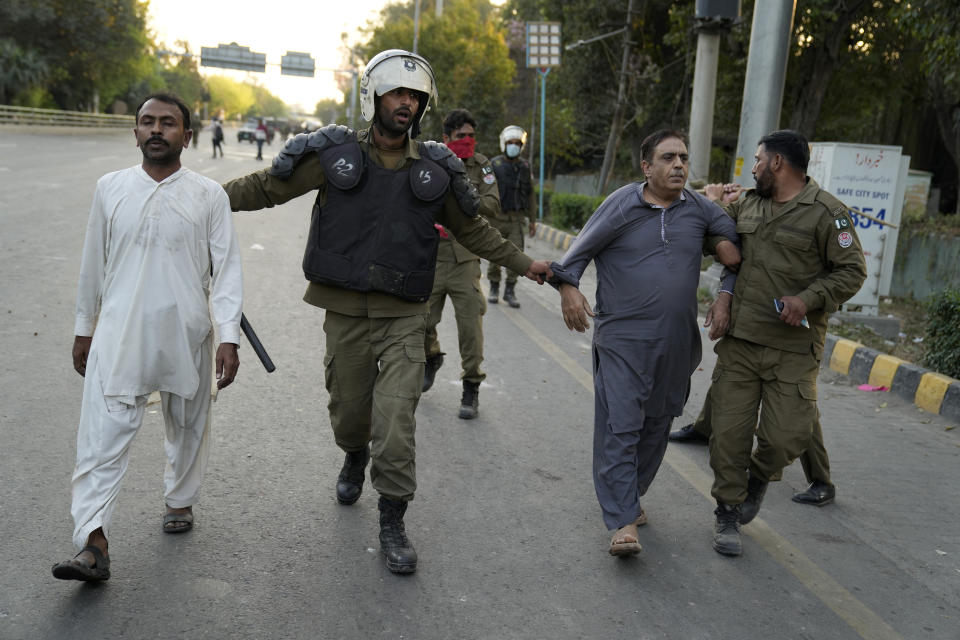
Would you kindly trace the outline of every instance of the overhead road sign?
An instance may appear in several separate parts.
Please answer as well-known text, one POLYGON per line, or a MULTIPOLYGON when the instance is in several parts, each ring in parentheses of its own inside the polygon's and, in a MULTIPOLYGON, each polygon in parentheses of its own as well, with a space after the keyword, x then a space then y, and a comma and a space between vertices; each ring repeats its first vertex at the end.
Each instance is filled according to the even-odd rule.
POLYGON ((314 77, 315 71, 315 61, 309 53, 288 51, 281 59, 281 74, 308 77, 314 77))
POLYGON ((229 44, 219 44, 216 48, 208 47, 201 47, 201 66, 207 66, 265 73, 266 59, 266 54, 262 53, 252 52, 249 47, 241 46, 234 42, 229 44))

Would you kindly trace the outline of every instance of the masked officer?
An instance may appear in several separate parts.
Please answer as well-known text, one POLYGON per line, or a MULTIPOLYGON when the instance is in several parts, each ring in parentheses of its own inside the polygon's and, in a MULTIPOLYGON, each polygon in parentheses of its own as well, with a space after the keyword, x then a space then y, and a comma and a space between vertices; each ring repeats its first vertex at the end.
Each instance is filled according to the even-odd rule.
POLYGON ((740 527, 757 515, 768 483, 809 446, 812 430, 817 423, 816 382, 826 334, 827 316, 858 291, 866 277, 865 260, 846 206, 806 175, 810 149, 805 138, 797 132, 781 129, 761 138, 752 172, 757 186, 740 197, 740 185, 707 185, 706 196, 724 202, 726 211, 736 220, 743 256, 732 296, 720 294, 709 315, 729 316, 729 330, 714 348, 718 356, 712 378, 710 463, 714 473, 712 493, 717 502, 713 548, 723 555, 741 555, 740 527), (751 453, 755 432, 758 447, 751 453))
MULTIPOLYGON (((499 230, 502 236, 509 240, 522 250, 524 246, 524 233, 523 226, 526 219, 530 236, 534 236, 536 204, 533 188, 532 174, 529 163, 520 156, 528 134, 519 126, 509 125, 502 130, 499 137, 502 154, 491 160, 499 187, 501 208, 499 213, 489 217, 490 224, 499 230)), ((499 296, 499 286, 501 278, 500 266, 491 262, 488 268, 487 276, 490 282, 489 302, 497 304, 499 296)), ((518 273, 508 270, 503 298, 512 308, 521 307, 515 296, 515 289, 518 273)))
POLYGON ((388 568, 395 573, 414 573, 418 557, 405 532, 404 513, 415 492, 415 413, 423 381, 426 303, 433 288, 438 240, 437 222, 450 229, 464 246, 487 259, 539 280, 536 274, 549 274, 548 263, 530 259, 477 216, 479 196, 467 179, 462 162, 441 143, 416 141, 430 99, 438 99, 433 70, 423 57, 403 50, 385 50, 370 60, 360 79, 361 113, 371 126, 360 133, 335 124, 290 139, 270 167, 225 184, 233 210, 257 210, 282 203, 317 189, 303 263, 309 283, 303 300, 325 310, 325 379, 330 419, 337 445, 347 453, 335 490, 340 504, 354 504, 361 494, 366 464, 372 460, 370 478, 379 495, 380 544, 388 568))
MULTIPOLYGON (((480 260, 452 237, 446 230, 440 231, 436 278, 429 303, 429 314, 426 331, 426 363, 422 391, 426 391, 433 385, 436 373, 444 361, 435 329, 441 320, 446 297, 450 297, 453 303, 456 320, 462 368, 463 391, 459 415, 461 419, 477 418, 479 386, 486 375, 480 368, 483 358, 483 316, 486 310, 486 303, 480 287, 480 260)), ((493 168, 486 157, 475 151, 477 122, 467 109, 455 109, 448 114, 443 123, 443 141, 464 163, 469 181, 477 189, 480 196, 479 213, 486 218, 500 212, 499 193, 493 168)))

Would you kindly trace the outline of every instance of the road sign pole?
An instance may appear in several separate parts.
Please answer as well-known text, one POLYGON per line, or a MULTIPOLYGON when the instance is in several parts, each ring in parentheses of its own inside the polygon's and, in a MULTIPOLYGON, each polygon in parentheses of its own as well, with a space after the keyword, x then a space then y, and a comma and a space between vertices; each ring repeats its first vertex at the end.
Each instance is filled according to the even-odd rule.
POLYGON ((545 110, 546 106, 545 97, 545 91, 547 75, 549 74, 551 68, 542 68, 537 70, 540 78, 541 89, 540 128, 539 195, 538 212, 538 219, 542 221, 543 217, 544 175, 545 149, 545 110))

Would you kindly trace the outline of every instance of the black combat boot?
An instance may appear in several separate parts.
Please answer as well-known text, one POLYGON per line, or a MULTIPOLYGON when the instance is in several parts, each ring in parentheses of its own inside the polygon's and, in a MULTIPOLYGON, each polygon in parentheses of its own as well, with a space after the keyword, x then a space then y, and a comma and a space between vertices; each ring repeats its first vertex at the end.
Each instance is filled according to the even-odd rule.
POLYGON ((480 383, 463 380, 463 391, 459 415, 459 419, 475 419, 478 415, 478 398, 480 383))
POLYGON ((499 282, 491 282, 490 285, 489 295, 487 299, 489 303, 493 304, 497 304, 499 299, 499 282))
POLYGON ((768 482, 763 482, 753 475, 748 471, 747 497, 741 507, 741 512, 739 520, 739 524, 748 524, 758 513, 766 491, 768 486, 768 482))
POLYGON ((814 480, 805 491, 794 494, 792 500, 797 503, 814 505, 815 506, 822 506, 833 502, 836 494, 836 490, 834 485, 817 480, 814 480))
POLYGON ((380 532, 379 537, 382 551, 387 566, 390 571, 403 574, 416 572, 417 564, 417 556, 416 552, 406 535, 403 519, 408 502, 389 499, 381 495, 378 505, 380 513, 380 532))
POLYGON ((369 446, 362 450, 346 453, 345 460, 337 480, 336 491, 337 500, 340 504, 349 505, 354 504, 359 498, 361 494, 365 475, 365 470, 370 458, 369 446))
POLYGON ((721 554, 731 556, 739 556, 742 552, 739 527, 740 505, 729 505, 718 501, 714 512, 716 516, 715 529, 713 540, 713 549, 721 554))
POLYGON ((522 305, 517 301, 514 289, 516 284, 508 282, 505 286, 503 297, 504 301, 508 303, 511 308, 518 308, 522 305))
POLYGON ((426 361, 422 386, 422 392, 425 392, 433 386, 436 374, 438 370, 444 363, 443 352, 427 357, 426 361))

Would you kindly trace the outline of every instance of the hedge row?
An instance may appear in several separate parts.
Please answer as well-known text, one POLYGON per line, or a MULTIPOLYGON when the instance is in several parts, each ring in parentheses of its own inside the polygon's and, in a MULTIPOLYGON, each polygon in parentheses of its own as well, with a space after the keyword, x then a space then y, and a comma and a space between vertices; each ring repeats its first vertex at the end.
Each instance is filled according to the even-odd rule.
POLYGON ((557 227, 564 230, 576 233, 581 229, 589 218, 604 200, 604 196, 591 196, 578 194, 560 193, 544 190, 544 217, 557 227))
POLYGON ((928 303, 926 333, 924 340, 923 364, 929 368, 951 377, 960 379, 960 290, 947 289, 932 296, 928 303))

